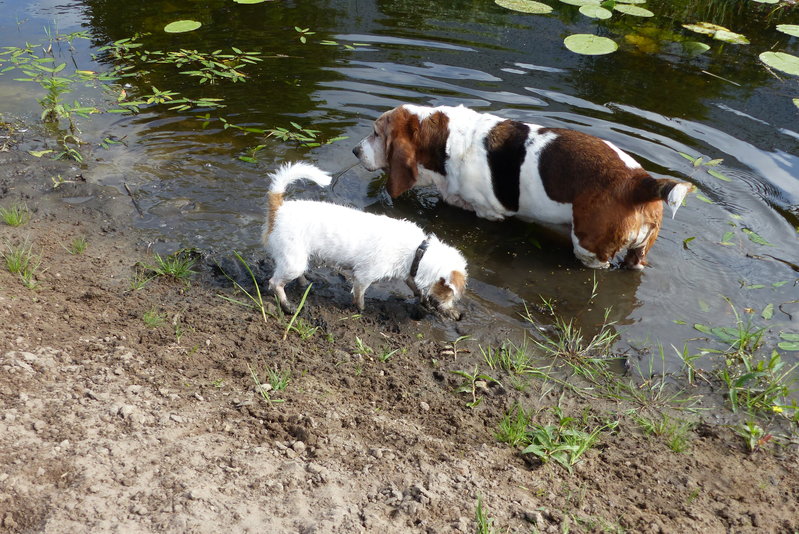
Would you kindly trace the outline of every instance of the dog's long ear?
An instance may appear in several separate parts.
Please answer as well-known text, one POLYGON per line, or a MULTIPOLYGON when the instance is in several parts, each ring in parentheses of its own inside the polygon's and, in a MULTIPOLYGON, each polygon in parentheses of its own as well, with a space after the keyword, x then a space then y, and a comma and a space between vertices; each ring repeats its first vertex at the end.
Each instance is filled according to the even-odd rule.
POLYGON ((410 138, 400 133, 400 135, 395 136, 390 140, 388 148, 389 152, 389 173, 386 185, 386 189, 391 197, 395 198, 412 188, 418 179, 417 160, 417 153, 415 145, 410 138))

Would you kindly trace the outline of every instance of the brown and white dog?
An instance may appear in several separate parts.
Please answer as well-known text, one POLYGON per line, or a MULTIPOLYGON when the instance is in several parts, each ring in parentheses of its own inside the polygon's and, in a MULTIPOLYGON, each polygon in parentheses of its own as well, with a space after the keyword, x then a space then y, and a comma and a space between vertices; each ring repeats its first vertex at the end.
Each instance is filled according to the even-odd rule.
POLYGON ((475 212, 478 216, 492 220, 513 216, 550 225, 571 225, 571 236, 575 255, 589 268, 607 268, 616 257, 628 268, 642 269, 660 230, 664 200, 672 209, 672 218, 693 185, 666 178, 654 179, 630 156, 608 141, 574 130, 546 127, 509 120, 463 107, 402 105, 385 113, 374 122, 374 131, 352 150, 367 170, 387 170, 386 188, 391 197, 396 197, 415 186, 435 185, 445 202, 475 212))

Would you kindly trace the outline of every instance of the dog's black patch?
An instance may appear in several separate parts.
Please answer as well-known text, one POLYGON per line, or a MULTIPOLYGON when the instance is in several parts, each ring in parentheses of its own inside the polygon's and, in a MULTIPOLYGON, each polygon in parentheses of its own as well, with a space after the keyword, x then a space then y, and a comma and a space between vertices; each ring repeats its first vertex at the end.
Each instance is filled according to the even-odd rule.
POLYGON ((489 132, 484 142, 486 149, 494 194, 506 209, 516 212, 519 210, 520 182, 520 175, 521 167, 526 155, 526 145, 530 130, 529 126, 520 122, 509 120, 505 120, 494 126, 489 132))

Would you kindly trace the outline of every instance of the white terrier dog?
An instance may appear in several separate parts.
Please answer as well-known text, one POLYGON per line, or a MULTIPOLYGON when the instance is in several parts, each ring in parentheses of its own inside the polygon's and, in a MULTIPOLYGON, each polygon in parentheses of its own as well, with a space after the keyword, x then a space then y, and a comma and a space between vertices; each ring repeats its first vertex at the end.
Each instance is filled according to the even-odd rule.
POLYGON ((443 243, 433 235, 426 235, 421 228, 411 222, 359 211, 332 203, 302 200, 284 201, 283 196, 287 185, 298 179, 309 179, 322 186, 330 185, 331 176, 314 166, 304 163, 285 164, 270 175, 272 180, 268 196, 268 212, 262 235, 265 248, 276 264, 268 286, 279 299, 281 307, 287 313, 294 312, 285 295, 284 285, 296 278, 307 285, 304 275, 311 257, 352 269, 354 304, 363 311, 365 290, 374 282, 383 279, 403 279, 422 303, 450 318, 459 319, 460 315, 453 307, 463 294, 467 278, 466 261, 458 250, 443 243))

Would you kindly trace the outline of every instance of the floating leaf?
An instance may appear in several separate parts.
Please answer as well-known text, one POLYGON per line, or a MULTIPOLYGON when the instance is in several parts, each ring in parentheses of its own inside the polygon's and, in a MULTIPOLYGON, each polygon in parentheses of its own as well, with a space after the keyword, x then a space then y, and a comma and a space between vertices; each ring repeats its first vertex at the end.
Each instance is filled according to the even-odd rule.
POLYGON ((717 40, 734 44, 751 44, 748 38, 741 34, 729 31, 718 31, 713 34, 713 38, 717 40))
POLYGON ((745 286, 744 289, 752 290, 757 289, 762 289, 766 287, 764 284, 751 284, 753 285, 745 286))
POLYGON ((788 281, 778 281, 780 282, 776 282, 772 283, 772 287, 777 288, 782 286, 788 283, 788 281))
POLYGON ((774 305, 770 302, 763 310, 761 314, 761 315, 764 320, 769 320, 773 317, 773 313, 774 305))
POLYGON ((724 233, 722 240, 720 244, 725 245, 732 245, 734 244, 730 241, 734 238, 734 232, 730 231, 724 233))
POLYGON ((675 322, 673 323, 680 325, 685 325, 687 324, 686 321, 682 320, 678 320, 676 319, 672 321, 675 322))
POLYGON ((565 46, 571 51, 579 54, 588 55, 602 55, 614 52, 618 49, 618 45, 611 39, 591 34, 575 34, 569 36, 564 39, 565 46))
POLYGON ((754 2, 768 4, 775 4, 779 3, 780 0, 753 0, 754 2))
POLYGON ((701 54, 705 52, 710 49, 710 46, 704 43, 699 42, 695 41, 685 41, 681 43, 681 44, 685 52, 689 55, 693 57, 701 54))
POLYGON ((595 5, 600 5, 601 0, 559 0, 563 3, 576 6, 595 5))
POLYGON ((192 31, 200 28, 202 24, 200 22, 192 20, 179 20, 168 24, 164 27, 164 31, 168 33, 180 33, 192 31))
POLYGON ((617 5, 618 4, 641 4, 646 3, 647 0, 616 0, 617 5))
POLYGON ((799 98, 794 98, 792 100, 796 107, 799 107, 799 98))
POLYGON ((731 179, 720 172, 713 169, 711 169, 707 171, 710 175, 718 179, 724 181, 729 182, 733 181, 731 179))
POLYGON ((755 232, 746 228, 741 229, 748 237, 751 241, 756 243, 768 246, 774 246, 755 232))
POLYGON ((581 14, 593 18, 602 19, 600 20, 608 19, 612 17, 612 12, 599 5, 590 4, 581 6, 579 10, 581 14))
POLYGON ((696 197, 699 200, 706 203, 713 204, 715 203, 712 200, 705 196, 701 194, 697 194, 696 197))
POLYGON ((684 240, 683 241, 683 247, 687 249, 688 249, 688 244, 696 238, 695 236, 691 236, 693 237, 689 237, 684 240))
POLYGON ((687 29, 692 31, 698 33, 711 36, 718 31, 730 31, 730 30, 722 26, 717 25, 705 22, 700 22, 695 24, 683 24, 682 26, 687 29))
POLYGON ((781 32, 792 36, 799 37, 799 25, 785 24, 776 25, 776 29, 781 32))
POLYGON ((723 161, 722 157, 708 161, 705 165, 708 166, 716 166, 722 163, 723 161))
POLYGON ((266 1, 267 0, 234 0, 234 2, 241 4, 246 4, 246 5, 262 3, 266 1))
POLYGON ((799 351, 799 342, 789 342, 785 341, 787 342, 780 342, 777 346, 781 349, 787 351, 799 351))
POLYGON ((682 152, 678 152, 679 155, 692 162, 694 162, 697 158, 694 157, 682 152))
POLYGON ((787 341, 799 341, 799 334, 793 333, 789 333, 781 332, 780 334, 780 338, 787 341))
POLYGON ((40 158, 45 155, 54 151, 52 150, 38 150, 40 151, 33 150, 29 150, 28 153, 33 156, 39 158, 40 158))
POLYGON ((644 17, 653 17, 654 13, 649 10, 635 5, 621 4, 616 4, 613 9, 620 12, 631 16, 644 17))
POLYGON ((547 14, 552 12, 553 8, 546 4, 532 0, 495 0, 496 4, 507 9, 520 12, 534 14, 547 14))
POLYGON ((703 161, 703 157, 698 157, 700 158, 696 158, 693 162, 693 166, 696 167, 702 165, 703 161))
POLYGON ((759 55, 760 60, 764 62, 768 66, 787 73, 795 75, 799 75, 799 57, 782 52, 764 52, 759 55))
POLYGON ((701 311, 707 313, 705 312, 709 312, 710 308, 710 306, 708 303, 701 299, 699 299, 698 302, 701 311))
POLYGON ((695 24, 684 24, 683 27, 694 32, 710 36, 718 40, 735 44, 749 44, 749 40, 743 35, 733 32, 725 27, 705 22, 700 22, 695 24))

